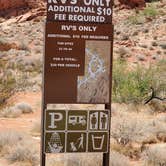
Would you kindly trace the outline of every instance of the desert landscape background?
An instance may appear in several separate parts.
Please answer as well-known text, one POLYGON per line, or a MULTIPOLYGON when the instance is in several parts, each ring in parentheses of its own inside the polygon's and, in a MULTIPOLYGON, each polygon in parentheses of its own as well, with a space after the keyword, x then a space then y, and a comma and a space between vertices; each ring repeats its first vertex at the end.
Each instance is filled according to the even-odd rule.
MULTIPOLYGON (((128 1, 120 0, 115 2, 114 7, 113 21, 115 26, 114 37, 114 50, 112 98, 111 146, 110 163, 111 166, 166 166, 166 74, 166 0, 156 1, 148 1, 146 4, 144 0, 132 0, 128 1)), ((45 2, 41 0, 36 1, 16 0, 14 2, 6 0, 0 0, 0 166, 38 166, 40 154, 40 132, 42 88, 42 71, 44 43, 44 28, 46 15, 45 2)), ((101 166, 102 158, 102 154, 70 154, 64 155, 47 155, 47 166, 61 166, 65 165, 70 166, 101 166)), ((67 105, 68 108, 77 108, 78 106, 67 105)), ((91 109, 92 105, 87 105, 87 109, 91 109)))

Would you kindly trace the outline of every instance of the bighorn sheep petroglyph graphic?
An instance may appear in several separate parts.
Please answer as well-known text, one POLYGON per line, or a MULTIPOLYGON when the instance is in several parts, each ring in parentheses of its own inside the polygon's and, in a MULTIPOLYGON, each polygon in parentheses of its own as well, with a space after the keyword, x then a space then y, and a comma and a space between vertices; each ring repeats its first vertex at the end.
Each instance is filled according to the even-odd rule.
POLYGON ((102 59, 100 58, 98 54, 94 53, 96 54, 92 53, 89 49, 86 49, 86 53, 90 59, 88 66, 88 76, 87 76, 84 78, 80 80, 78 80, 78 87, 79 87, 84 84, 85 84, 92 79, 96 79, 97 77, 100 73, 104 73, 105 71, 104 63, 102 59), (92 70, 94 64, 97 64, 97 70, 96 68, 94 72, 93 69, 92 70))

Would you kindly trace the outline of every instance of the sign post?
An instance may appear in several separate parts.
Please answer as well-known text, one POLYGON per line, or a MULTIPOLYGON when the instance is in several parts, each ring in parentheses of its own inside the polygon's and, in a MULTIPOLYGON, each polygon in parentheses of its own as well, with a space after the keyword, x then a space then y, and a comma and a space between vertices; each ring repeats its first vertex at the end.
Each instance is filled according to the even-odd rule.
POLYGON ((109 166, 110 137, 111 103, 112 65, 113 34, 112 15, 112 8, 113 2, 110 0, 58 0, 47 0, 47 19, 45 29, 45 48, 43 80, 43 100, 42 123, 41 159, 41 166, 45 166, 46 153, 87 153, 94 152, 103 153, 103 166, 109 166), (105 110, 68 110, 48 109, 48 104, 105 104, 105 110))

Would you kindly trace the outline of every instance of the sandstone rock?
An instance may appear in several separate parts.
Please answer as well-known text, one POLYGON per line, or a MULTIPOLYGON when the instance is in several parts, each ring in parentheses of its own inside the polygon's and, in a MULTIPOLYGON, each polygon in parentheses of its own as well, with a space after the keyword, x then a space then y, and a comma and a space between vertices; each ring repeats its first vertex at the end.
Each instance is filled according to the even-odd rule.
POLYGON ((18 49, 18 45, 15 43, 8 43, 6 40, 0 39, 0 51, 9 51, 11 49, 18 49))
POLYGON ((166 43, 165 42, 161 42, 160 44, 159 42, 159 46, 163 49, 166 49, 166 43))
POLYGON ((140 61, 145 61, 145 56, 140 54, 141 55, 137 55, 137 59, 140 61))
POLYGON ((153 41, 152 43, 152 47, 153 45, 154 47, 158 46, 157 42, 153 41))
POLYGON ((119 0, 119 1, 121 4, 129 6, 131 8, 141 8, 146 6, 145 1, 146 0, 119 0))
POLYGON ((0 15, 1 17, 5 17, 16 16, 21 14, 29 10, 30 9, 40 7, 44 5, 43 0, 16 0, 0 0, 0 15))

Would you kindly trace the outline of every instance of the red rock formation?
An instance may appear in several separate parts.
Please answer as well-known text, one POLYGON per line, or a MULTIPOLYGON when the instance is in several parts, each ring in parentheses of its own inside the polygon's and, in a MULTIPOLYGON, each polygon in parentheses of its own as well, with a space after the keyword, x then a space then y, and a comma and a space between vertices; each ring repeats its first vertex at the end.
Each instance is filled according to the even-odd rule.
POLYGON ((145 4, 145 0, 119 0, 120 3, 124 5, 129 6, 131 8, 140 8, 145 7, 146 3, 145 4))
POLYGON ((1 17, 5 17, 16 16, 21 14, 24 13, 30 9, 40 7, 43 5, 43 0, 0 0, 0 15, 1 17))

